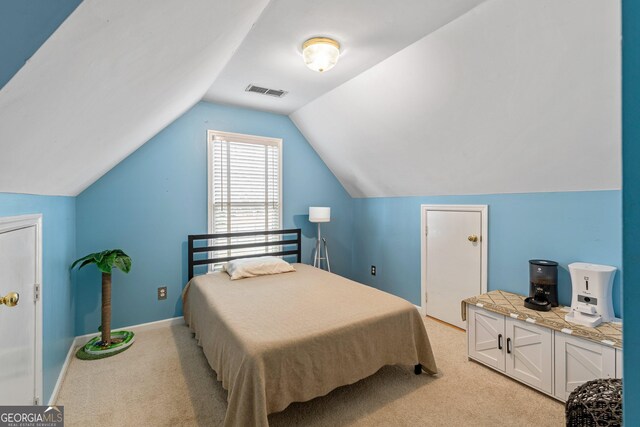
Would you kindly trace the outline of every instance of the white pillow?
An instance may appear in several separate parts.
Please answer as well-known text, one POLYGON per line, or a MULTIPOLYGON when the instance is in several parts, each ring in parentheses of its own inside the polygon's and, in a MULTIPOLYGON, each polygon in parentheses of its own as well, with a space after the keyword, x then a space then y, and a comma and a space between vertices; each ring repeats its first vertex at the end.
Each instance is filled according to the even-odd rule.
POLYGON ((295 271, 293 266, 280 258, 272 256, 262 256, 264 257, 246 258, 233 260, 227 263, 225 270, 229 275, 231 280, 267 275, 283 273, 295 271))

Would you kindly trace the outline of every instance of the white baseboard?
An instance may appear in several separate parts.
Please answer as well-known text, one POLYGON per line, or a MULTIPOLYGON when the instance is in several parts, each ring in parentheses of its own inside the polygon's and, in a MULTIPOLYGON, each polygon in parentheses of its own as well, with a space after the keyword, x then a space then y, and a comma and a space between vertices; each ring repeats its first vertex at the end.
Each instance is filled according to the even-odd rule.
POLYGON ((58 395, 61 386, 65 376, 72 357, 75 351, 75 343, 76 339, 74 338, 72 341, 64 362, 61 369, 57 380, 49 400, 48 404, 49 406, 54 405, 58 395))
MULTIPOLYGON (((98 333, 93 333, 74 337, 60 372, 53 391, 49 400, 48 405, 54 405, 56 402, 60 388, 65 377, 70 363, 75 353, 76 349, 87 341, 92 337, 98 335, 98 333)), ((184 324, 184 317, 175 317, 167 319, 119 328, 114 329, 113 331, 121 330, 123 329, 137 331, 150 330, 162 327, 166 327, 175 325, 184 324)))
MULTIPOLYGON (((175 317, 173 318, 165 319, 157 321, 151 322, 135 325, 127 326, 113 329, 114 332, 120 330, 132 330, 137 331, 154 329, 160 327, 170 326, 184 323, 184 317, 175 317)), ((97 331, 96 333, 87 334, 75 337, 74 346, 78 346, 82 344, 84 340, 88 340, 93 337, 99 335, 97 331)))

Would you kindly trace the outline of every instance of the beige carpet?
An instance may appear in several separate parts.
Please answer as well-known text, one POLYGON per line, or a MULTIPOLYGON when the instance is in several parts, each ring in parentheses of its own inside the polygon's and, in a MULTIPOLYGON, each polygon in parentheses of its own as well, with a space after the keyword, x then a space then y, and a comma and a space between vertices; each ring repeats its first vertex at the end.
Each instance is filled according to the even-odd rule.
MULTIPOLYGON (((564 422, 564 409, 562 404, 487 368, 467 360, 464 333, 426 318, 426 324, 441 373, 436 378, 426 375, 414 376, 412 367, 385 367, 374 375, 355 384, 339 388, 324 396, 305 403, 294 403, 282 412, 269 416, 271 426, 562 426, 564 422)), ((226 408, 226 392, 217 381, 203 354, 185 325, 140 331, 136 336, 136 343, 127 351, 114 357, 96 361, 84 361, 73 358, 62 386, 57 403, 65 406, 66 426, 214 426, 222 424, 226 408)))

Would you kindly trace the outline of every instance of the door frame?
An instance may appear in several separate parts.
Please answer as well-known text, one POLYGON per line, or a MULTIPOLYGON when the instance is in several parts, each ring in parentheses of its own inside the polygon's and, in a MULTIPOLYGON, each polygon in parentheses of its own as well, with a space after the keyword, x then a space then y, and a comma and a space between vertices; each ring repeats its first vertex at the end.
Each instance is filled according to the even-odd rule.
POLYGON ((42 271, 42 214, 30 214, 25 215, 6 217, 0 217, 0 233, 8 232, 34 226, 36 237, 36 260, 35 273, 36 283, 40 285, 40 296, 35 302, 35 376, 34 403, 42 404, 43 392, 43 356, 42 351, 43 347, 42 324, 42 304, 43 294, 42 271))
POLYGON ((458 205, 436 204, 420 204, 421 222, 421 226, 420 230, 421 240, 421 291, 420 302, 421 314, 426 315, 427 304, 426 299, 427 282, 426 284, 427 260, 427 250, 426 246, 427 240, 427 218, 426 216, 428 211, 448 211, 471 212, 481 212, 481 234, 480 238, 481 248, 481 293, 487 293, 488 273, 488 213, 489 205, 458 205))

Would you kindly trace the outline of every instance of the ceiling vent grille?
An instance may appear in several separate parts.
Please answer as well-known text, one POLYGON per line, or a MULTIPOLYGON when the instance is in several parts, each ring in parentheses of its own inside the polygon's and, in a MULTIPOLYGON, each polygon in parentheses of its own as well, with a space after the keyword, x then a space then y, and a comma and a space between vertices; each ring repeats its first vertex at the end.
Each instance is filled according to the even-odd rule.
POLYGON ((280 98, 287 94, 288 91, 271 89, 258 86, 251 84, 249 84, 245 90, 247 92, 251 92, 280 98))

